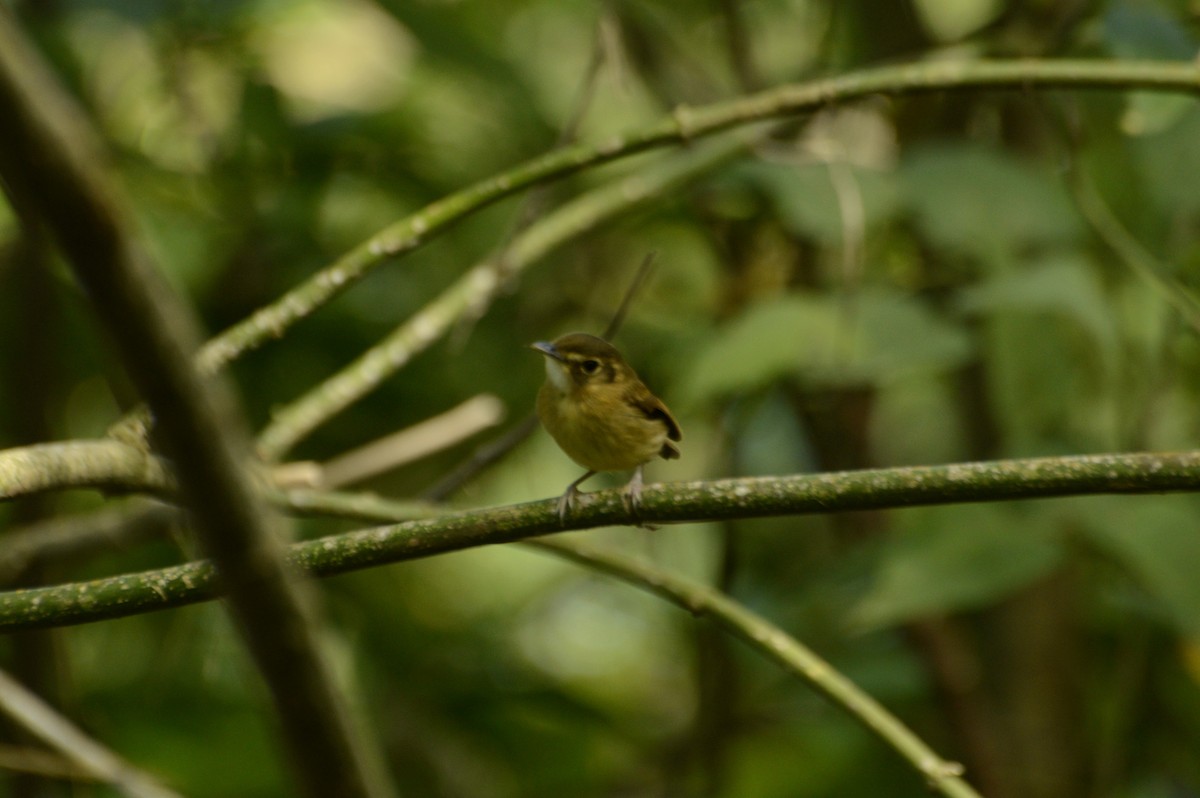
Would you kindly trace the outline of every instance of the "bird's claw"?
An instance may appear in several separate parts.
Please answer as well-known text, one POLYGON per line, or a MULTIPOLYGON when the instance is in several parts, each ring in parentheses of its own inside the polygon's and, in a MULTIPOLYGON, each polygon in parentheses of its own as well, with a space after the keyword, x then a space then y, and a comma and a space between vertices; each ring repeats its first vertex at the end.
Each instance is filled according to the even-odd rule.
POLYGON ((643 477, 641 466, 635 470, 633 475, 623 491, 622 498, 625 509, 636 520, 640 521, 642 502, 643 477))
POLYGON ((574 508, 578 492, 575 486, 571 484, 558 500, 557 509, 557 513, 561 524, 565 525, 567 517, 574 508))

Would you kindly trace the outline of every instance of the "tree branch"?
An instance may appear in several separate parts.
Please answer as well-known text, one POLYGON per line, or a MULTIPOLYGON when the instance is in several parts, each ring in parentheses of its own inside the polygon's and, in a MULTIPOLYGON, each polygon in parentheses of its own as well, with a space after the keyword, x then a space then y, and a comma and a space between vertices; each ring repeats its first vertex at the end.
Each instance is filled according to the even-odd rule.
POLYGON ((265 459, 277 460, 319 426, 370 392, 441 337, 464 314, 480 312, 506 289, 507 281, 567 240, 588 231, 622 213, 628 212, 710 171, 747 150, 751 143, 735 138, 652 165, 634 175, 616 181, 573 200, 516 235, 498 258, 493 258, 474 266, 419 312, 362 355, 292 403, 275 412, 271 422, 258 437, 258 450, 265 459))
MULTIPOLYGON (((495 508, 466 511, 350 532, 291 545, 290 561, 311 575, 320 577, 485 545, 511 542, 561 531, 622 524, 699 522, 712 520, 1094 494, 1110 495, 1200 490, 1200 451, 1174 454, 1116 454, 1026 459, 933 466, 646 485, 640 514, 636 519, 626 510, 620 488, 584 494, 565 527, 558 521, 557 498, 495 508)), ((84 623, 186 605, 216 597, 219 589, 209 562, 195 562, 169 568, 79 583, 0 593, 0 632, 84 623)), ((307 516, 321 514, 373 523, 412 518, 415 507, 374 497, 304 491, 276 494, 276 504, 307 516)))
POLYGON ((25 217, 40 220, 51 231, 116 345, 124 365, 159 422, 163 445, 173 458, 181 489, 205 548, 219 565, 233 615, 274 699, 302 793, 314 796, 365 796, 380 794, 370 774, 364 744, 357 737, 330 669, 320 653, 313 615, 284 561, 275 518, 267 510, 244 467, 248 453, 247 438, 231 397, 220 385, 200 379, 190 363, 199 329, 188 308, 172 293, 131 233, 130 215, 102 167, 105 161, 92 129, 15 26, 9 13, 0 9, 0 162, 5 188, 25 217))
POLYGON ((103 490, 152 493, 162 495, 175 493, 176 485, 169 464, 144 450, 113 440, 98 440, 40 444, 0 451, 0 501, 57 490, 76 488, 95 488, 103 490))
POLYGON ((902 756, 934 789, 951 798, 979 798, 978 793, 961 778, 962 765, 942 759, 898 718, 816 654, 782 629, 716 589, 619 553, 573 541, 548 540, 534 542, 529 545, 611 575, 665 599, 695 615, 706 617, 804 681, 902 756))
POLYGON ((580 170, 662 146, 684 143, 740 125, 801 113, 878 94, 897 95, 972 89, 1018 90, 1060 88, 1072 89, 1141 90, 1195 93, 1200 90, 1200 70, 1191 62, 1070 60, 1030 61, 942 61, 864 70, 826 79, 778 87, 747 96, 696 108, 681 107, 670 116, 640 130, 596 144, 580 144, 558 149, 460 190, 387 227, 302 284, 208 342, 199 353, 198 364, 203 373, 213 372, 268 340, 281 337, 290 326, 330 301, 387 259, 410 250, 472 212, 533 185, 567 176, 580 170))
POLYGON ((72 763, 83 769, 90 777, 108 784, 131 798, 180 798, 179 794, 160 785, 149 776, 126 762, 110 750, 91 739, 76 726, 6 673, 0 670, 0 710, 20 726, 62 754, 72 763))

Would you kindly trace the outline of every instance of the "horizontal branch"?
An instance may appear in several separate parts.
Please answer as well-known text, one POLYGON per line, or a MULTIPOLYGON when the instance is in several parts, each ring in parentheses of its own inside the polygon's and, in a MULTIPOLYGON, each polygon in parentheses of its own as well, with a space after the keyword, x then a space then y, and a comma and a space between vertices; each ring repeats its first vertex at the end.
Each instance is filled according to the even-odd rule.
POLYGON ((8 500, 49 491, 76 488, 93 488, 112 491, 164 494, 175 492, 175 480, 166 462, 142 449, 113 440, 87 440, 33 445, 0 451, 0 500, 8 500))
POLYGON ((280 338, 291 325, 315 311, 390 257, 409 251, 474 211, 534 185, 567 176, 580 170, 659 147, 686 142, 734 127, 805 112, 874 95, 896 95, 970 89, 1044 89, 1051 88, 1164 91, 1197 93, 1200 89, 1200 70, 1191 62, 1068 60, 1042 61, 1027 59, 1016 61, 943 61, 870 69, 821 80, 782 86, 744 97, 695 108, 680 106, 673 114, 648 127, 595 144, 581 144, 557 149, 453 193, 386 227, 299 286, 209 341, 199 353, 198 364, 203 372, 214 371, 270 339, 280 338))
MULTIPOLYGON (((560 531, 633 523, 674 523, 928 505, 1100 494, 1154 493, 1200 490, 1200 455, 1200 451, 1169 454, 1114 454, 1043 458, 776 477, 760 477, 647 485, 639 519, 625 509, 622 491, 615 489, 581 495, 577 509, 565 525, 559 523, 556 499, 461 512, 361 530, 293 544, 289 559, 312 576, 326 576, 473 547, 516 541, 560 531)), ((218 593, 213 570, 208 562, 195 562, 169 568, 78 583, 0 593, 0 632, 83 623, 185 605, 213 598, 218 593)), ((326 502, 318 492, 306 491, 296 501, 284 492, 276 503, 308 515, 321 513, 375 524, 412 516, 413 506, 407 502, 392 509, 387 501, 367 496, 360 502, 332 493, 326 502)))

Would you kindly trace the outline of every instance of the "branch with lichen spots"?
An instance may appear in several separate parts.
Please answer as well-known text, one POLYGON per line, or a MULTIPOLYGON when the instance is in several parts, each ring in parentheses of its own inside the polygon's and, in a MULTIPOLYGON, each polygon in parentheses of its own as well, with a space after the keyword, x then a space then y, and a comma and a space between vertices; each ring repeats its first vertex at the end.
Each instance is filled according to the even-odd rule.
MULTIPOLYGON (((564 526, 558 519, 557 499, 466 511, 387 525, 391 520, 412 518, 412 503, 393 503, 373 497, 309 491, 276 493, 273 501, 283 509, 310 516, 323 515, 385 525, 293 544, 288 554, 291 562, 312 576, 326 576, 485 545, 513 542, 561 531, 634 523, 677 523, 943 504, 1088 495, 1200 491, 1200 451, 1168 454, 1113 454, 1057 457, 773 477, 760 477, 646 485, 639 517, 630 516, 617 489, 584 494, 564 526)), ((0 593, 0 632, 84 623, 180 606, 214 598, 217 594, 215 572, 208 562, 195 562, 163 569, 86 582, 0 593)))

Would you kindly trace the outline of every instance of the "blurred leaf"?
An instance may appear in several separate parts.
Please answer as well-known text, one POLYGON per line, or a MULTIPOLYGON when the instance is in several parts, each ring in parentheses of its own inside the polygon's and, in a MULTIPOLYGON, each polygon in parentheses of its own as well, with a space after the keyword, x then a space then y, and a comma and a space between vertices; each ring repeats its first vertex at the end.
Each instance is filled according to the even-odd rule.
POLYGON ((898 193, 894 178, 887 173, 843 163, 815 163, 792 166, 758 161, 744 165, 738 172, 768 194, 787 230, 800 237, 811 238, 827 246, 842 246, 845 238, 845 222, 841 203, 850 202, 857 204, 853 211, 862 214, 862 229, 869 230, 893 219, 898 207, 898 193), (840 169, 848 178, 849 189, 840 199, 833 181, 832 169, 840 169))
POLYGON ((1061 183, 1009 155, 971 145, 948 143, 915 148, 902 164, 900 172, 906 203, 914 212, 918 229, 934 245, 989 262, 1008 255, 1021 246, 1076 243, 1084 233, 1081 220, 1061 183))
POLYGON ((896 533, 886 549, 875 584, 852 613, 859 623, 873 627, 890 625, 928 615, 955 612, 991 604, 1045 575, 1060 563, 1065 552, 1046 517, 1012 505, 969 505, 910 510, 901 515, 896 533))
POLYGON ((853 384, 887 381, 913 372, 946 370, 964 362, 970 353, 970 341, 965 331, 941 319, 919 301, 903 293, 883 288, 870 288, 846 299, 828 295, 796 294, 754 306, 724 329, 713 343, 695 359, 692 371, 684 379, 683 397, 696 401, 724 394, 752 391, 784 376, 795 375, 816 383, 853 384))
POLYGON ((350 111, 364 112, 389 108, 400 98, 411 73, 417 45, 410 33, 374 3, 353 0, 331 3, 320 0, 309 0, 281 8, 271 8, 266 19, 261 20, 249 42, 260 60, 267 78, 287 97, 296 115, 309 121, 350 111))
POLYGON ((914 5, 925 28, 940 41, 954 41, 975 32, 995 19, 1003 10, 1004 4, 997 0, 958 0, 954 3, 943 0, 915 0, 914 5))
MULTIPOLYGON (((827 330, 836 324, 836 317, 823 297, 795 295, 753 306, 727 326, 710 346, 694 359, 691 373, 685 373, 683 395, 686 399, 703 400, 719 394, 745 392, 763 386, 782 376, 794 373, 812 346, 811 342, 822 338, 827 330)), ((844 343, 838 349, 843 356, 848 354, 844 343)))
POLYGON ((1058 314, 1075 322, 1085 331, 1096 346, 1105 364, 1111 365, 1118 347, 1117 332, 1113 322, 1111 308, 1098 279, 1095 266, 1080 253, 1048 256, 1030 267, 996 276, 982 283, 966 289, 960 296, 959 307, 966 313, 1018 312, 1058 314))
POLYGON ((1160 213, 1170 219, 1200 214, 1200 192, 1196 192, 1193 181, 1180 179, 1182 175, 1200 174, 1200 112, 1192 100, 1189 112, 1175 124, 1155 134, 1142 137, 1133 142, 1141 173, 1149 194, 1155 201, 1160 213))
POLYGON ((857 368, 866 380, 882 381, 925 371, 942 372, 961 365, 971 355, 971 342, 965 330, 935 313, 929 306, 904 292, 881 288, 871 288, 855 299, 861 332, 855 340, 859 343, 857 368))
POLYGON ((1103 17, 1103 35, 1115 55, 1124 58, 1179 60, 1189 60, 1196 54, 1197 43, 1177 19, 1167 14, 1164 10, 1151 3, 1117 0, 1112 3, 1103 17))
MULTIPOLYGON (((1190 60, 1196 53, 1197 43, 1185 28, 1162 9, 1151 3, 1114 2, 1103 18, 1103 37, 1116 57, 1134 59, 1190 60)), ((1147 92, 1133 92, 1128 99, 1128 106, 1121 125, 1129 134, 1161 130, 1177 121, 1181 116, 1195 107, 1195 99, 1184 96, 1147 92)))
POLYGON ((1084 513, 1083 532, 1089 540, 1119 562, 1142 587, 1160 602, 1167 616, 1183 635, 1200 638, 1200 581, 1197 577, 1197 569, 1200 564, 1200 535, 1196 533, 1197 503, 1192 497, 1159 497, 1136 501, 1110 501, 1081 503, 1084 513))

